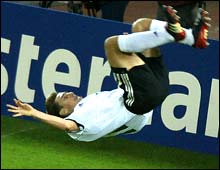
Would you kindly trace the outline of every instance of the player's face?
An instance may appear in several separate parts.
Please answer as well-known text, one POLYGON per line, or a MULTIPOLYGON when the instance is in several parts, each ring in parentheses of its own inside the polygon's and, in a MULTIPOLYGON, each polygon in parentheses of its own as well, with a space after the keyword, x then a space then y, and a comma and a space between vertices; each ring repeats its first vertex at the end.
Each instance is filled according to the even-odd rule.
POLYGON ((79 102, 82 98, 81 96, 77 96, 75 93, 71 92, 61 92, 57 94, 56 101, 57 102, 62 106, 63 106, 64 109, 62 110, 64 110, 62 114, 64 116, 66 116, 73 112, 73 111, 75 107, 79 102))

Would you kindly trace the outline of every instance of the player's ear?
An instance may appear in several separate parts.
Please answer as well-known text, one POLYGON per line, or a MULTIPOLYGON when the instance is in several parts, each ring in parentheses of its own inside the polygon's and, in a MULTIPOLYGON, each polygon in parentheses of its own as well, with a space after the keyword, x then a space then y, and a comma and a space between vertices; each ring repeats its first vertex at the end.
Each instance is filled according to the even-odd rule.
POLYGON ((67 115, 68 113, 68 109, 64 108, 62 108, 59 113, 61 117, 63 117, 67 115))

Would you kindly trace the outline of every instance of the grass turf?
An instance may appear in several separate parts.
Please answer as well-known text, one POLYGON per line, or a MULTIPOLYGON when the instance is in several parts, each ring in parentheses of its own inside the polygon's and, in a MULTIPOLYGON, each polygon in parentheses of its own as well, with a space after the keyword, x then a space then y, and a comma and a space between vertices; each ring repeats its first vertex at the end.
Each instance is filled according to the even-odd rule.
POLYGON ((6 169, 37 169, 41 168, 50 169, 97 169, 105 169, 109 168, 114 169, 164 169, 219 169, 219 156, 192 152, 184 150, 139 142, 129 141, 125 139, 117 137, 103 138, 96 141, 87 143, 85 142, 78 142, 74 141, 64 132, 39 122, 31 121, 5 116, 1 116, 1 168, 6 169))

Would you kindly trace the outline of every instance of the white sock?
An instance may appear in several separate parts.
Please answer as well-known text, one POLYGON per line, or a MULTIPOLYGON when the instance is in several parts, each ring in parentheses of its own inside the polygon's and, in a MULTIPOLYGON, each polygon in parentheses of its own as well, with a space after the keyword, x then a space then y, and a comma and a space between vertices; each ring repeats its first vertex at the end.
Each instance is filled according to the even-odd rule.
POLYGON ((187 29, 183 28, 185 31, 186 35, 185 39, 184 39, 180 41, 177 42, 179 43, 185 44, 191 46, 195 43, 194 37, 192 33, 192 29, 187 29))
MULTIPOLYGON (((182 28, 185 30, 186 34, 186 35, 185 39, 178 42, 179 43, 185 44, 191 46, 195 43, 193 42, 195 41, 192 33, 192 29, 188 29, 182 28)), ((164 29, 167 24, 167 22, 166 21, 162 21, 154 19, 152 21, 149 29, 152 31, 161 30, 159 29, 164 29)))
POLYGON ((151 21, 151 24, 149 28, 150 31, 154 31, 158 30, 163 29, 166 27, 167 23, 166 21, 162 21, 154 19, 151 21))
POLYGON ((165 28, 160 30, 152 31, 138 32, 126 35, 119 35, 118 40, 119 49, 124 52, 142 52, 147 49, 157 47, 165 44, 170 43, 175 41, 173 37, 167 32, 165 28))

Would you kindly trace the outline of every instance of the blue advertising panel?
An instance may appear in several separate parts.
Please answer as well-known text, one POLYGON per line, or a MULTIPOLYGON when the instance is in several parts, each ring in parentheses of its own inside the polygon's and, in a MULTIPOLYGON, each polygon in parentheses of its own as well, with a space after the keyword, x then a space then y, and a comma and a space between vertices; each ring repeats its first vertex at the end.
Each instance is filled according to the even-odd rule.
MULTIPOLYGON (((107 37, 114 35, 118 35, 124 32, 130 32, 131 25, 123 23, 68 13, 58 11, 26 6, 13 3, 1 2, 1 114, 12 115, 7 112, 6 103, 12 103, 12 98, 17 98, 22 101, 30 104, 42 111, 45 111, 44 105, 45 99, 52 91, 73 91, 77 94, 85 97, 87 95, 97 91, 116 89, 116 84, 111 74, 110 68, 105 56, 104 49, 104 42, 107 37)), ((193 151, 209 153, 219 155, 219 41, 209 40, 210 46, 205 49, 195 49, 191 47, 180 44, 168 44, 161 47, 165 62, 169 71, 170 83, 170 94, 160 107, 155 108, 150 125, 146 126, 142 131, 136 134, 120 136, 124 138, 191 150, 193 151)))

